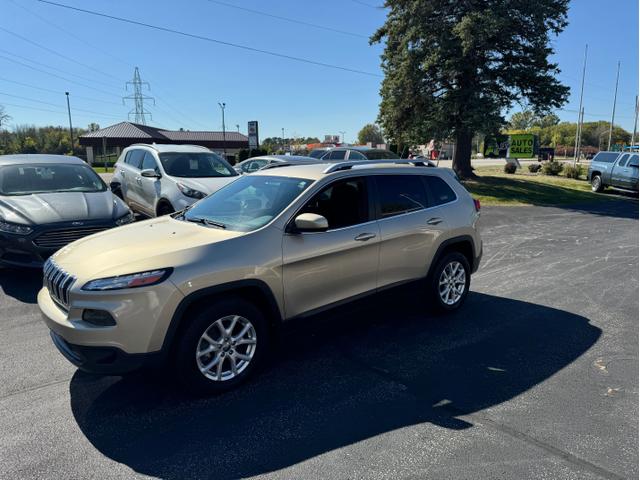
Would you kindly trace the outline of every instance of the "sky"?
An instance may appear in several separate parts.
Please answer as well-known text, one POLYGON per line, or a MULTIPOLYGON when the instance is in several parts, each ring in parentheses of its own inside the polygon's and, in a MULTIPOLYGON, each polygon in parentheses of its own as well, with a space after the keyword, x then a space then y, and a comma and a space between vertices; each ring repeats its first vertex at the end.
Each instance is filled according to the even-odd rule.
MULTIPOLYGON (((382 0, 193 0, 180 2, 164 0, 52 0, 57 2, 246 47, 250 49, 169 33, 63 8, 33 0, 0 0, 0 103, 11 117, 9 127, 26 124, 68 126, 65 91, 69 91, 74 126, 85 127, 92 121, 103 127, 126 120, 134 104, 121 98, 133 93, 125 88, 137 65, 142 79, 150 84, 143 92, 156 100, 145 103, 152 116, 147 123, 167 129, 222 130, 222 118, 218 102, 225 102, 226 129, 247 132, 247 121, 258 120, 261 138, 273 136, 301 137, 344 134, 346 142, 354 141, 361 126, 376 120, 379 102, 381 45, 370 46, 367 39, 385 20, 386 10, 376 7, 382 0), (252 48, 319 63, 325 66, 257 52, 252 48)), ((571 98, 563 110, 556 112, 562 120, 576 121, 585 44, 589 43, 584 97, 585 121, 610 120, 617 61, 622 62, 615 122, 631 132, 633 128, 635 96, 638 90, 638 0, 573 0, 570 7, 568 28, 559 36, 553 38, 554 58, 562 70, 560 80, 571 88, 571 98)), ((522 110, 517 104, 511 112, 522 110)))

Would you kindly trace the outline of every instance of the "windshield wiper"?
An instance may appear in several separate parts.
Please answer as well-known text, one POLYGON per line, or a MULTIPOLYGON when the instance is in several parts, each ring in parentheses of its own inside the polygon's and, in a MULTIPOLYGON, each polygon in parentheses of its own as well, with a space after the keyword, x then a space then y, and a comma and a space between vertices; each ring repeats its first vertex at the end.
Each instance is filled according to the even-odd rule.
POLYGON ((218 228, 225 229, 227 228, 225 224, 220 222, 213 221, 203 217, 196 217, 190 218, 184 217, 187 221, 195 223, 197 223, 218 228))

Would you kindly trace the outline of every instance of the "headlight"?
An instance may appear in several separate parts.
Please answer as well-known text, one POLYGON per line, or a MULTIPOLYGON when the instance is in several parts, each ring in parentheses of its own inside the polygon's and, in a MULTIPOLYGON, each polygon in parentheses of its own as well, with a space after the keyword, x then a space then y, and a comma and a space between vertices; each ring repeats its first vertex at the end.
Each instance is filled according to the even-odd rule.
POLYGON ((134 288, 158 284, 166 279, 172 273, 172 268, 168 268, 150 271, 93 280, 86 283, 81 290, 90 291, 98 291, 134 288))
POLYGON ((24 225, 6 222, 0 219, 0 231, 13 234, 22 235, 28 235, 33 231, 31 227, 24 225))
POLYGON ((190 188, 180 183, 176 183, 176 184, 178 188, 184 195, 189 197, 192 198, 201 199, 203 198, 207 195, 197 190, 190 188))
POLYGON ((119 226, 134 222, 135 220, 135 215, 131 212, 130 212, 115 220, 116 225, 119 226))

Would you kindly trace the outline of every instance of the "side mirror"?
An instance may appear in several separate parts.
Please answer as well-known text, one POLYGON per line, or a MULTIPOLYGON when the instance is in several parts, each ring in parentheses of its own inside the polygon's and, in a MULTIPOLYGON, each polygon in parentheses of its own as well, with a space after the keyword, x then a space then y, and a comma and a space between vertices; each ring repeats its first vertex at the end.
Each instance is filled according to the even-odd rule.
POLYGON ((161 174, 155 170, 153 169, 145 169, 140 172, 141 177, 152 178, 160 178, 161 174))
POLYGON ((297 231, 302 232, 317 232, 324 231, 328 229, 328 222, 326 218, 320 215, 315 214, 311 213, 304 213, 297 216, 294 221, 295 225, 297 231))

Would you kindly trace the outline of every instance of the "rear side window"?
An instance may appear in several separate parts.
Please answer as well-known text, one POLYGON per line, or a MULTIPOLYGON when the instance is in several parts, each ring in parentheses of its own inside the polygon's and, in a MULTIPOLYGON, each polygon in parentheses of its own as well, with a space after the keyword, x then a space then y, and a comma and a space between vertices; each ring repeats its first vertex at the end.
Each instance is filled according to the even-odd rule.
POLYGON ((136 149, 127 153, 127 155, 125 159, 125 163, 135 168, 140 169, 142 164, 142 162, 145 152, 144 150, 136 149))
POLYGON ((413 175, 392 175, 388 176, 377 176, 376 180, 378 191, 381 218, 385 218, 426 208, 427 206, 427 198, 426 191, 420 177, 413 175))
POLYGON ((635 167, 638 168, 638 163, 639 156, 637 155, 632 155, 628 165, 631 167, 635 167))
POLYGON ((333 160, 345 160, 346 150, 334 150, 329 152, 329 155, 324 159, 333 160))
POLYGON ((440 178, 435 176, 425 176, 424 178, 432 198, 433 206, 441 205, 456 200, 456 195, 446 182, 440 178))
POLYGON ((367 160, 367 157, 366 157, 361 153, 357 151, 353 150, 350 150, 349 153, 349 160, 367 160))
POLYGON ((619 154, 620 153, 614 152, 600 152, 593 158, 592 162, 611 163, 612 163, 618 158, 619 154))
POLYGON ((629 159, 630 154, 624 154, 619 161, 618 164, 621 167, 626 167, 629 159))

